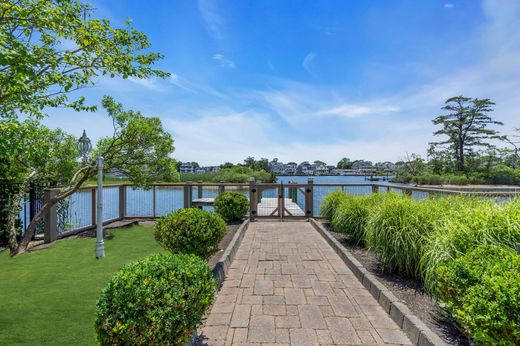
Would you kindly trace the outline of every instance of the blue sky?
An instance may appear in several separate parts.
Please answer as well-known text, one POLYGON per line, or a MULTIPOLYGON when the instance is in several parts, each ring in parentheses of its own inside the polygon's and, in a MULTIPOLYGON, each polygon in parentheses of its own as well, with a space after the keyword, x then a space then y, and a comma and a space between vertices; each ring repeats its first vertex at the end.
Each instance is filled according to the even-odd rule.
MULTIPOLYGON (((278 158, 284 161, 321 160, 334 164, 342 157, 378 161, 403 159, 407 153, 424 154, 434 128, 430 120, 439 113, 446 98, 461 94, 472 97, 488 97, 496 102, 495 117, 504 122, 503 133, 511 133, 520 123, 520 0, 419 1, 323 1, 263 1, 202 0, 168 1, 107 0, 94 2, 97 16, 107 17, 118 27, 129 17, 133 19, 134 26, 148 34, 153 50, 166 55, 158 67, 173 74, 168 80, 131 80, 100 78, 95 87, 82 90, 91 104, 98 104, 103 94, 110 94, 130 108, 140 110, 146 115, 160 117, 175 139, 175 157, 182 161, 195 161, 209 165, 227 161, 240 162, 247 156, 278 158)), ((46 123, 79 136, 84 127, 93 140, 111 134, 111 124, 101 108, 97 113, 77 113, 66 110, 51 110, 46 123)))

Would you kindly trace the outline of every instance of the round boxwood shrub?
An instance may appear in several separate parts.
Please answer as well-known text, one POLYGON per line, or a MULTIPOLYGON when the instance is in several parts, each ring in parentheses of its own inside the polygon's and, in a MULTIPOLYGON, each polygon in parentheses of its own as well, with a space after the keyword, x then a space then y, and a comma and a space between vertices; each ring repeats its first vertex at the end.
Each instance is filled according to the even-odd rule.
POLYGON ((237 192, 222 192, 215 200, 215 211, 220 215, 227 221, 235 221, 240 220, 246 215, 249 206, 249 202, 245 195, 237 192))
POLYGON ((186 344, 204 313, 206 309, 212 302, 216 283, 205 261, 193 255, 170 255, 160 254, 126 265, 113 276, 108 285, 103 291, 97 305, 95 328, 99 343, 103 345, 178 345, 186 344))
POLYGON ((176 211, 160 218, 156 223, 154 227, 154 235, 159 244, 173 254, 179 253, 194 254, 202 258, 207 259, 218 250, 218 245, 226 233, 227 229, 225 222, 219 215, 208 211, 204 211, 196 208, 189 208, 176 211))

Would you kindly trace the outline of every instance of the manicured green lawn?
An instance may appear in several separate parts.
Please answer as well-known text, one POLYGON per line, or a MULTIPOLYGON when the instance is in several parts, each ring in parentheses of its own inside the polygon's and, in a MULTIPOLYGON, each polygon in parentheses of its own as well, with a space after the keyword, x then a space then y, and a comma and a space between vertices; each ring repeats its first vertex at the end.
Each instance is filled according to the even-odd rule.
POLYGON ((136 226, 112 231, 114 238, 105 241, 106 258, 99 260, 95 259, 95 239, 90 238, 63 240, 46 249, 25 254, 11 260, 6 250, 0 255, 0 345, 26 344, 31 345, 91 345, 96 343, 93 326, 95 317, 95 304, 101 292, 114 272, 124 264, 149 255, 163 251, 155 241, 149 227, 136 226))

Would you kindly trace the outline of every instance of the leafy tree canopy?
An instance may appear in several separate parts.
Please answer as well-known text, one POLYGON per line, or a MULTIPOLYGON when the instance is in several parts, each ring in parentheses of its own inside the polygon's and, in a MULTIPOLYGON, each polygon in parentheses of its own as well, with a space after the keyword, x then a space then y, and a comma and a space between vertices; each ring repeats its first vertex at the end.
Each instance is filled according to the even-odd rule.
POLYGON ((353 162, 348 158, 344 157, 337 163, 337 168, 340 169, 351 169, 352 167, 353 162))
POLYGON ((0 118, 8 118, 15 119, 22 114, 34 116, 38 118, 44 116, 46 107, 64 107, 76 110, 94 110, 95 107, 86 105, 84 97, 69 99, 67 93, 94 84, 94 78, 101 75, 146 78, 151 76, 168 77, 167 73, 152 68, 153 64, 162 58, 161 54, 146 51, 150 46, 147 36, 134 28, 127 22, 123 28, 114 28, 108 19, 98 19, 93 17, 94 10, 91 6, 76 0, 1 0, 0 5, 0 118))
POLYGON ((442 128, 433 133, 436 136, 442 136, 445 138, 438 142, 430 143, 435 148, 439 148, 451 152, 456 162, 456 166, 458 170, 463 171, 466 169, 466 159, 469 154, 470 156, 476 147, 483 147, 488 148, 492 147, 490 140, 494 139, 501 140, 505 139, 495 130, 488 127, 492 125, 503 125, 502 123, 493 119, 489 114, 492 110, 493 102, 488 99, 474 99, 461 96, 456 96, 447 100, 443 109, 447 113, 442 115, 437 116, 432 122, 436 125, 440 125, 442 128))

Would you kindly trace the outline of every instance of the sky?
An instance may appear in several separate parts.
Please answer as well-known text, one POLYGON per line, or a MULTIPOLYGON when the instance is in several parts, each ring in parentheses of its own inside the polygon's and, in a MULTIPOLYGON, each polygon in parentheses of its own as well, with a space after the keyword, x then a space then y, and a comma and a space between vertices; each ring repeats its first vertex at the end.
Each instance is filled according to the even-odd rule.
MULTIPOLYGON (((334 1, 224 0, 141 1, 135 0, 101 0, 93 2, 96 16, 108 18, 114 26, 120 26, 130 17, 134 26, 148 35, 153 50, 166 56, 155 67, 171 73, 170 79, 98 78, 94 87, 81 90, 90 104, 99 104, 103 95, 110 95, 130 109, 140 110, 144 115, 159 117, 175 140, 174 157, 181 161, 196 161, 204 165, 243 161, 247 156, 275 158, 285 161, 321 160, 334 165, 342 157, 378 161, 397 161, 412 153, 424 156, 435 127, 430 120, 440 114, 445 99, 458 95, 490 99, 496 103, 493 116, 506 124, 499 129, 507 135, 520 125, 520 0, 451 1, 423 0, 334 1)), ((44 122, 51 127, 59 127, 79 137, 84 129, 94 141, 111 134, 111 122, 100 106, 96 113, 78 113, 70 110, 52 109, 44 122)))

